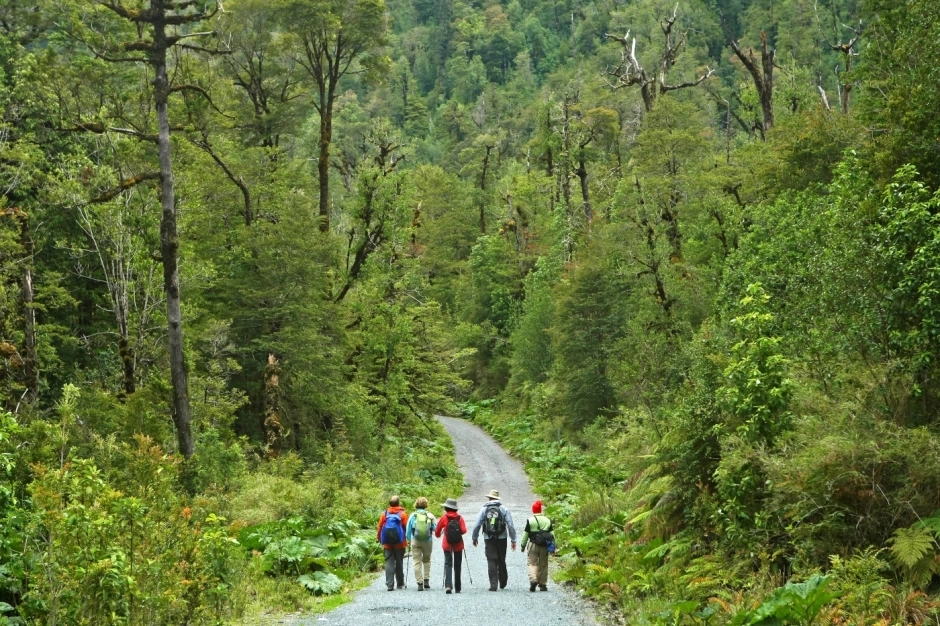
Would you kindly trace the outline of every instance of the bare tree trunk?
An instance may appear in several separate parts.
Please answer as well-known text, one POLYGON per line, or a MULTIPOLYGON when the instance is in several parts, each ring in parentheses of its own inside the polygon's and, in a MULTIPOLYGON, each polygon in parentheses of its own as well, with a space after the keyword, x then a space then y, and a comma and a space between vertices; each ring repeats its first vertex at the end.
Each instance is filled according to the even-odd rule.
POLYGON ((773 93, 773 73, 775 61, 775 50, 769 49, 766 32, 762 31, 761 36, 761 52, 760 67, 754 52, 750 49, 746 52, 741 49, 737 41, 731 38, 729 44, 736 55, 751 75, 760 100, 762 112, 762 136, 774 126, 773 93))
POLYGON ((593 220, 593 212, 589 196, 588 175, 585 164, 585 161, 582 157, 579 161, 579 166, 575 173, 580 180, 580 184, 584 211, 587 224, 590 226, 593 220))
POLYGON ((39 387, 39 376, 38 357, 36 347, 36 312, 34 306, 34 292, 32 270, 32 266, 34 251, 34 243, 31 236, 28 215, 24 212, 19 212, 18 216, 21 229, 21 244, 23 248, 25 260, 23 274, 21 293, 22 303, 24 311, 24 351, 25 359, 24 368, 25 382, 27 389, 27 400, 33 400, 38 397, 39 387))
POLYGON ((119 340, 119 354, 122 365, 122 400, 136 392, 136 382, 134 353, 127 337, 123 336, 119 340))
POLYGON ((328 232, 330 226, 329 203, 329 164, 330 146, 332 138, 332 101, 321 108, 320 131, 320 145, 318 166, 320 231, 324 233, 328 232))
POLYGON ((268 446, 267 455, 274 457, 279 456, 283 449, 284 439, 284 433, 283 424, 280 413, 280 397, 279 376, 280 370, 279 363, 274 354, 269 354, 268 361, 264 374, 265 400, 265 418, 264 423, 268 446))
MULTIPOLYGON (((179 451, 185 457, 191 457, 194 452, 194 443, 191 431, 191 417, 188 390, 188 378, 184 354, 178 258, 179 247, 174 184, 170 151, 170 133, 168 115, 169 82, 167 76, 166 53, 170 43, 167 39, 165 21, 158 20, 153 22, 154 32, 154 42, 151 63, 155 70, 154 87, 155 105, 158 124, 158 144, 161 178, 161 200, 162 210, 161 233, 161 252, 164 271, 164 286, 166 291, 169 355, 173 395, 172 410, 177 433, 179 451)), ((167 8, 163 0, 155 0, 156 7, 162 16, 167 8)))
POLYGON ((485 150, 480 181, 480 187, 481 193, 479 209, 479 224, 481 234, 486 235, 486 221, 485 216, 486 196, 485 198, 487 176, 491 151, 496 146, 490 145, 485 145, 485 150))

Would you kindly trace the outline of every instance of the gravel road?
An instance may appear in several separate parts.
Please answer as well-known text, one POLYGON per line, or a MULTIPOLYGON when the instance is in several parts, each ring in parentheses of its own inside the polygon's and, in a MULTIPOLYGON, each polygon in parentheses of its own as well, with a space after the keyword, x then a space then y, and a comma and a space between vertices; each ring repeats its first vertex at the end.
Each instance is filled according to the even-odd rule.
MULTIPOLYGON (((439 540, 435 540, 430 591, 418 593, 412 571, 408 575, 408 589, 389 592, 385 589, 384 574, 379 574, 370 586, 357 593, 353 601, 327 614, 302 619, 297 623, 304 626, 320 625, 353 626, 381 623, 426 624, 478 624, 485 620, 520 626, 543 626, 549 624, 562 624, 580 626, 598 626, 586 603, 549 580, 549 592, 529 593, 524 554, 519 551, 506 553, 509 581, 506 588, 495 593, 488 591, 487 566, 481 537, 479 547, 474 548, 468 539, 463 571, 463 589, 461 594, 446 595, 442 589, 443 559, 439 540), (467 570, 474 580, 471 586, 467 570)), ((499 489, 503 503, 509 508, 518 532, 517 540, 521 541, 521 534, 535 498, 522 467, 480 428, 462 419, 438 417, 454 440, 457 460, 468 486, 458 502, 470 530, 490 489, 499 489)), ((436 515, 443 513, 440 503, 432 503, 430 510, 436 515)), ((411 568, 411 560, 406 558, 406 568, 411 568)))

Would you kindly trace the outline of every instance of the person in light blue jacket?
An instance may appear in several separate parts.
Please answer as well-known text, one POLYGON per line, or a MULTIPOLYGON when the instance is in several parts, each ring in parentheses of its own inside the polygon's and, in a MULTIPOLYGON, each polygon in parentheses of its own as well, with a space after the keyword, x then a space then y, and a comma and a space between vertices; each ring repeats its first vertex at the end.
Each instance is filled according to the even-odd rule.
POLYGON ((430 588, 429 581, 430 576, 433 535, 436 524, 436 517, 427 510, 428 500, 424 497, 419 497, 415 502, 415 511, 409 518, 406 533, 406 539, 410 542, 415 578, 419 592, 430 588))
POLYGON ((472 532, 473 545, 477 547, 479 534, 482 529, 484 537, 485 551, 488 564, 489 591, 496 591, 505 588, 508 582, 508 574, 506 566, 507 536, 511 541, 511 550, 516 551, 516 533, 510 511, 500 503, 498 490, 491 490, 487 497, 489 501, 481 508, 472 532))

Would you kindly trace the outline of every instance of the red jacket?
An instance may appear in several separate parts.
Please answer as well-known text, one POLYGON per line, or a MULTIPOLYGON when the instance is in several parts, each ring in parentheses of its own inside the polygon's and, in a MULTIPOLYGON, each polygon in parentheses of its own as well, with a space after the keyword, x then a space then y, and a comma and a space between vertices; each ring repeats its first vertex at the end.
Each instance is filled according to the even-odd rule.
MULTIPOLYGON (((381 543, 381 538, 382 530, 386 520, 387 513, 400 513, 402 527, 403 531, 407 528, 408 516, 403 507, 397 506, 399 507, 390 507, 382 514, 378 523, 377 534, 377 540, 381 543)), ((383 548, 387 549, 402 548, 407 548, 407 540, 401 543, 392 545, 387 544, 383 544, 383 548)))
POLYGON ((446 536, 446 529, 448 522, 452 519, 457 519, 461 530, 461 535, 466 534, 467 530, 464 518, 455 511, 445 511, 445 513, 439 520, 435 529, 435 536, 439 538, 443 537, 442 545, 443 551, 448 551, 459 552, 464 550, 464 543, 463 541, 453 546, 450 545, 446 536))

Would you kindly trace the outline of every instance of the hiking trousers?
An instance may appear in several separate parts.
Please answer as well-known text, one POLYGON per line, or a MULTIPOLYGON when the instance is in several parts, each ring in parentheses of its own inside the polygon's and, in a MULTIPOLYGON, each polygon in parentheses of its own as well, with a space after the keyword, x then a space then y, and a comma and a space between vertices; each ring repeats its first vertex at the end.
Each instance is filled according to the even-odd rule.
POLYGON ((403 562, 406 550, 403 546, 402 548, 384 549, 386 585, 389 589, 393 589, 396 582, 399 588, 404 588, 404 573, 403 562))
POLYGON ((549 555, 547 546, 538 546, 531 542, 528 544, 527 561, 528 576, 530 584, 547 585, 548 571, 549 555))
POLYGON ((414 539, 411 544, 411 549, 413 562, 415 582, 420 583, 430 578, 432 545, 432 540, 420 540, 414 539))
POLYGON ((444 565, 445 579, 444 584, 445 588, 451 588, 458 593, 461 591, 461 571, 463 551, 444 551, 444 565))
POLYGON ((500 588, 505 588, 508 581, 508 574, 506 564, 506 558, 508 543, 508 538, 498 539, 484 539, 485 553, 487 559, 489 583, 491 589, 500 588))

